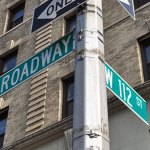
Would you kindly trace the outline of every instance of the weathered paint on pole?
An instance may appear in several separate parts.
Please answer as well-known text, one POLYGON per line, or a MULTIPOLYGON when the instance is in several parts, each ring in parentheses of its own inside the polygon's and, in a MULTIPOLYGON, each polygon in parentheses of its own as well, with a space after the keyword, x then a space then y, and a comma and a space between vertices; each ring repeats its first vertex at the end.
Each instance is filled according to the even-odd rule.
POLYGON ((77 32, 76 51, 75 82, 75 94, 73 120, 73 150, 109 150, 109 136, 108 117, 107 98, 106 93, 105 70, 105 66, 101 59, 103 59, 104 53, 103 25, 102 14, 102 0, 88 0, 85 6, 78 9, 77 16, 77 32))

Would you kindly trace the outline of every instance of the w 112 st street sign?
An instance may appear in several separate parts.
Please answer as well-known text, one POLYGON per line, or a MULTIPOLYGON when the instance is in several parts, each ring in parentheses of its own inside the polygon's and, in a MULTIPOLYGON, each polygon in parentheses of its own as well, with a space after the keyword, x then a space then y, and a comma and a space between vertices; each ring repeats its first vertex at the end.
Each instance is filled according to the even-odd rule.
POLYGON ((49 66, 53 64, 67 55, 73 51, 73 34, 71 31, 71 33, 63 37, 49 46, 44 49, 40 52, 36 54, 21 64, 11 70, 3 75, 4 76, 0 76, 0 96, 17 86, 35 75, 45 69, 49 66))
POLYGON ((106 82, 106 84, 107 88, 117 96, 126 106, 130 109, 141 119, 148 125, 148 117, 146 105, 146 101, 130 86, 129 85, 126 81, 122 79, 120 75, 113 70, 106 62, 105 64, 106 82))
POLYGON ((48 1, 41 5, 35 9, 34 14, 32 26, 31 33, 35 31, 48 23, 53 20, 65 14, 71 10, 82 4, 83 3, 87 1, 85 0, 48 0, 48 1))

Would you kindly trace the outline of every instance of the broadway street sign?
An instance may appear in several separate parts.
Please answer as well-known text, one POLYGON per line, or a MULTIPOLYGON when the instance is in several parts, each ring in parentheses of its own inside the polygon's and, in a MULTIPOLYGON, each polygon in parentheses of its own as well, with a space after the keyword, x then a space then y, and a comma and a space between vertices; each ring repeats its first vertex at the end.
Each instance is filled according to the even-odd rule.
MULTIPOLYGON (((132 0, 117 0, 129 14, 135 21, 135 14, 134 5, 134 1, 132 0)), ((143 0, 141 0, 141 1, 142 1, 143 0)))
POLYGON ((83 3, 87 1, 85 0, 49 0, 43 4, 39 6, 35 9, 34 14, 32 26, 31 33, 35 31, 51 21, 65 14, 71 10, 82 4, 83 3))
POLYGON ((148 116, 146 106, 146 102, 133 88, 129 86, 127 82, 122 79, 107 63, 105 63, 106 80, 106 84, 107 88, 117 96, 125 105, 129 108, 139 117, 148 125, 148 116))
POLYGON ((73 51, 73 34, 71 31, 71 33, 63 37, 46 48, 40 52, 36 54, 32 57, 27 60, 18 66, 14 68, 0 77, 0 96, 27 80, 33 76, 40 72, 44 69, 53 64, 67 55, 73 51))

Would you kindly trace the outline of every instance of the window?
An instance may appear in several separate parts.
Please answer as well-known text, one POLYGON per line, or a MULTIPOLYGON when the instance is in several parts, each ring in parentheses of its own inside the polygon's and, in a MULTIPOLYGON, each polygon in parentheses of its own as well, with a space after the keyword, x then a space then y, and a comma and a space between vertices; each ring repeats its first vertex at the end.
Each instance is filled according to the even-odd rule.
POLYGON ((12 29, 13 28, 23 22, 24 11, 25 3, 26 2, 19 4, 21 5, 16 5, 18 6, 12 9, 10 9, 10 16, 8 24, 8 30, 12 29))
POLYGON ((66 19, 66 33, 68 33, 72 31, 73 31, 73 47, 75 50, 75 41, 76 27, 76 22, 77 24, 76 19, 76 15, 74 15, 66 19))
POLYGON ((74 93, 74 78, 72 77, 69 78, 63 81, 63 118, 67 117, 73 114, 73 107, 74 93))
POLYGON ((16 50, 11 53, 7 55, 5 55, 5 56, 0 58, 0 75, 4 74, 5 73, 16 66, 17 52, 17 50, 16 50))
POLYGON ((76 28, 76 15, 74 15, 66 19, 66 33, 68 33, 75 30, 76 28))
POLYGON ((149 2, 149 0, 134 0, 135 9, 136 9, 149 2))
POLYGON ((150 80, 150 37, 148 37, 148 38, 140 42, 142 55, 143 64, 144 76, 145 80, 150 80))
POLYGON ((8 113, 8 109, 6 109, 0 112, 0 148, 4 147, 3 146, 4 137, 5 133, 6 125, 8 113))

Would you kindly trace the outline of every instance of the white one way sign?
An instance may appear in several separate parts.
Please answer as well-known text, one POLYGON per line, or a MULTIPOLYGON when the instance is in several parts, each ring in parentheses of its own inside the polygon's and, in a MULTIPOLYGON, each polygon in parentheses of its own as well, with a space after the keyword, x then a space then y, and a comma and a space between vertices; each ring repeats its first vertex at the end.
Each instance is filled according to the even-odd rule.
POLYGON ((31 33, 35 31, 51 21, 65 14, 71 10, 84 3, 85 2, 87 1, 85 0, 49 0, 47 1, 35 9, 34 14, 32 26, 31 33))
POLYGON ((133 0, 117 0, 124 8, 130 15, 135 21, 135 13, 134 8, 134 4, 133 0))
POLYGON ((58 0, 57 2, 53 0, 46 8, 40 15, 37 19, 52 19, 57 17, 57 12, 64 8, 70 4, 76 1, 76 0, 67 1, 63 0, 58 0))

